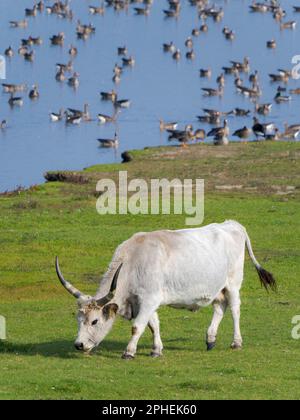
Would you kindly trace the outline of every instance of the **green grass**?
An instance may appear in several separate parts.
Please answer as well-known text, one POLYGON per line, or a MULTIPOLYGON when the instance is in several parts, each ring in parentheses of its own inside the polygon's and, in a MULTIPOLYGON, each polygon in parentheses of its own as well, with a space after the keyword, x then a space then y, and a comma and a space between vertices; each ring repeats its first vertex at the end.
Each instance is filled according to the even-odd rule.
POLYGON ((184 151, 175 148, 146 150, 142 152, 133 152, 134 160, 131 164, 89 168, 84 173, 89 183, 49 183, 27 191, 0 197, 1 226, 0 237, 0 314, 7 318, 8 340, 0 343, 0 399, 225 399, 300 399, 300 342, 291 338, 292 318, 300 313, 299 301, 300 291, 299 274, 300 268, 299 145, 295 143, 232 145, 227 148, 197 147, 184 151), (94 355, 88 357, 74 352, 73 343, 76 336, 76 302, 59 286, 54 270, 54 257, 59 254, 63 273, 86 293, 95 293, 99 279, 106 269, 116 246, 138 231, 149 231, 164 228, 175 229, 184 227, 185 216, 99 216, 96 212, 95 180, 109 176, 116 177, 118 170, 129 170, 129 176, 205 178, 207 185, 205 209, 205 224, 235 218, 247 227, 258 259, 277 276, 279 287, 278 294, 268 294, 261 288, 255 272, 247 257, 244 287, 242 291, 242 330, 244 337, 244 349, 240 352, 232 352, 229 348, 232 338, 232 322, 229 312, 221 326, 217 348, 211 354, 205 351, 205 336, 212 314, 210 307, 195 314, 189 312, 164 308, 160 310, 162 337, 165 349, 163 358, 156 360, 150 359, 151 339, 149 331, 141 339, 136 360, 125 363, 120 357, 130 338, 131 324, 120 319, 116 323, 113 330, 94 355), (217 189, 221 186, 243 185, 241 189, 217 189))

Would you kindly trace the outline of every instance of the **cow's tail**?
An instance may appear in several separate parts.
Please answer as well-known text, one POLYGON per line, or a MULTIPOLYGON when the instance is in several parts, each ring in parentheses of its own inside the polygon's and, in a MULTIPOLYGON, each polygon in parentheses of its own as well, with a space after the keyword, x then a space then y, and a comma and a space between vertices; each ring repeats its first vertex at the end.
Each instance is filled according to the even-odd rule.
POLYGON ((254 254, 249 236, 245 230, 246 236, 246 244, 250 258, 255 266, 256 269, 258 273, 261 283, 265 288, 267 291, 271 290, 275 292, 277 291, 277 284, 275 279, 273 275, 262 267, 257 260, 254 254))

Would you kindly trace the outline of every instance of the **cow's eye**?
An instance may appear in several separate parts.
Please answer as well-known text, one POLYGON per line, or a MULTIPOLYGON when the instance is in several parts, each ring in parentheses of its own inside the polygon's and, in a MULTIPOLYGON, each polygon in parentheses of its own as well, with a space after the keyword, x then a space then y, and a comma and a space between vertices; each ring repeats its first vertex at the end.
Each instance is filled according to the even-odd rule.
POLYGON ((92 326, 94 326, 98 323, 98 319, 97 319, 92 322, 92 326))

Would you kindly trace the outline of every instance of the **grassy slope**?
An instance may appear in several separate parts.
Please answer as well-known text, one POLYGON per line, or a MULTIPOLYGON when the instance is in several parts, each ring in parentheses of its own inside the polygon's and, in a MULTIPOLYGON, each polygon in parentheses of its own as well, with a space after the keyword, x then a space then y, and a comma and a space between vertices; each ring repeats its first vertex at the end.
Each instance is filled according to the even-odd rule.
POLYGON ((6 315, 8 324, 8 341, 0 344, 0 398, 94 398, 98 399, 187 398, 300 398, 299 367, 299 342, 291 339, 291 318, 300 313, 299 302, 300 288, 298 277, 300 266, 299 237, 300 145, 289 143, 268 144, 232 145, 227 148, 195 147, 185 151, 173 148, 159 150, 155 149, 134 153, 135 160, 131 164, 89 168, 83 175, 89 178, 87 184, 50 183, 19 194, 0 197, 1 224, 0 243, 2 250, 0 257, 0 314, 6 315), (205 350, 205 333, 211 318, 211 308, 195 314, 164 308, 160 309, 162 336, 165 347, 164 357, 159 360, 149 359, 151 340, 149 331, 141 340, 137 359, 129 363, 119 360, 130 336, 130 324, 119 319, 111 333, 93 357, 86 357, 73 352, 73 341, 76 334, 76 324, 74 318, 77 303, 58 285, 53 268, 54 255, 60 255, 62 268, 66 275, 86 292, 94 293, 100 276, 105 270, 116 246, 138 230, 148 231, 163 228, 183 228, 185 216, 98 216, 95 210, 95 180, 106 176, 116 177, 119 169, 129 170, 129 177, 205 178, 207 187, 205 217, 205 223, 234 218, 245 224, 252 238, 257 257, 277 276, 280 287, 278 295, 267 295, 260 287, 256 274, 248 261, 246 265, 246 279, 243 290, 242 327, 246 348, 241 352, 235 353, 229 350, 232 333, 231 317, 228 313, 220 331, 217 350, 208 354, 205 350))

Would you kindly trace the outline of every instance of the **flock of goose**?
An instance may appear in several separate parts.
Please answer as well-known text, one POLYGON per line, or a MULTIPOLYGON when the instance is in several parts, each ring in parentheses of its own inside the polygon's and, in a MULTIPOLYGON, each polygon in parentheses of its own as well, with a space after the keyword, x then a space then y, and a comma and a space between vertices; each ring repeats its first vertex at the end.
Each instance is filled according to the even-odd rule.
MULTIPOLYGON (((216 87, 202 87, 204 102, 206 97, 222 97, 227 86, 228 78, 233 77, 237 94, 247 97, 254 110, 237 108, 224 113, 216 109, 203 108, 203 115, 197 116, 199 123, 212 124, 212 129, 207 132, 202 128, 194 129, 193 124, 187 124, 183 129, 178 129, 178 123, 159 120, 160 132, 167 131, 170 141, 175 140, 184 146, 193 141, 203 141, 211 137, 216 145, 225 145, 229 143, 230 131, 228 117, 252 117, 252 125, 241 127, 231 135, 247 142, 253 134, 256 140, 268 140, 297 139, 300 133, 300 124, 286 125, 283 133, 274 124, 259 120, 259 116, 268 116, 271 112, 273 103, 260 103, 263 91, 258 70, 251 73, 251 61, 248 56, 241 61, 231 61, 223 66, 216 80, 216 87)), ((100 124, 116 124, 120 113, 131 106, 131 100, 119 97, 117 87, 121 83, 124 72, 135 66, 135 58, 130 54, 126 45, 117 47, 116 56, 122 62, 112 67, 112 82, 116 88, 100 93, 101 100, 111 102, 113 111, 111 115, 99 114, 96 119, 91 116, 89 104, 85 104, 83 110, 69 108, 50 113, 51 122, 56 123, 63 121, 67 124, 78 125, 82 122, 91 122, 96 121, 100 124)), ((222 22, 225 12, 223 8, 210 4, 209 0, 185 0, 195 8, 196 16, 201 24, 193 28, 184 43, 186 60, 195 60, 197 53, 195 46, 196 39, 203 33, 208 32, 211 24, 222 22)), ((73 20, 75 17, 69 0, 54 2, 50 5, 42 0, 34 3, 33 8, 25 8, 25 19, 9 22, 12 28, 30 28, 30 19, 37 18, 39 14, 45 13, 65 19, 73 20)), ((292 11, 285 10, 281 5, 279 0, 269 0, 261 2, 253 1, 248 12, 271 14, 281 30, 296 30, 297 21, 287 19, 290 13, 300 13, 300 6, 294 6, 292 11)), ((153 0, 105 0, 97 6, 89 6, 90 15, 105 15, 106 9, 112 6, 117 12, 128 11, 131 6, 135 15, 150 16, 153 0)), ((78 53, 77 45, 70 45, 68 51, 69 58, 63 63, 56 63, 56 71, 53 77, 57 83, 64 83, 76 90, 80 88, 80 75, 74 68, 74 61, 78 53)), ((291 102, 293 95, 300 95, 300 88, 289 89, 288 84, 293 75, 291 69, 280 69, 275 73, 269 75, 271 81, 276 87, 274 94, 274 103, 280 105, 291 102)), ((3 91, 9 95, 8 103, 12 108, 23 106, 25 93, 33 101, 37 101, 40 96, 39 88, 36 83, 27 93, 27 84, 14 84, 2 83, 3 91)), ((17 53, 27 61, 34 62, 37 47, 43 44, 42 37, 29 37, 21 40, 17 50, 9 45, 3 53, 11 61, 17 53)), ((167 0, 169 6, 161 11, 166 19, 179 19, 183 0, 167 0)), ((78 19, 75 30, 78 39, 88 40, 96 31, 94 24, 84 24, 78 19)), ((162 50, 176 62, 181 61, 183 54, 173 41, 161 44, 162 50)), ((53 46, 63 46, 67 40, 63 31, 49 37, 48 43, 53 46)), ((119 138, 117 130, 113 139, 98 139, 102 148, 118 148, 119 138)), ((221 33, 228 42, 234 42, 238 34, 231 28, 224 26, 221 33)), ((209 80, 213 73, 212 68, 200 68, 199 75, 202 80, 209 80)), ((266 44, 267 49, 277 49, 277 41, 271 38, 266 44)), ((0 129, 5 130, 8 121, 4 120, 0 123, 0 129)))

